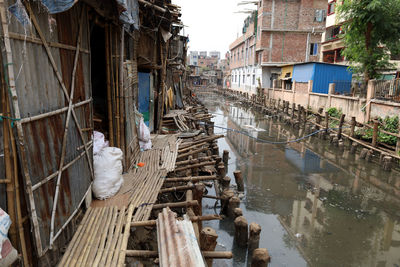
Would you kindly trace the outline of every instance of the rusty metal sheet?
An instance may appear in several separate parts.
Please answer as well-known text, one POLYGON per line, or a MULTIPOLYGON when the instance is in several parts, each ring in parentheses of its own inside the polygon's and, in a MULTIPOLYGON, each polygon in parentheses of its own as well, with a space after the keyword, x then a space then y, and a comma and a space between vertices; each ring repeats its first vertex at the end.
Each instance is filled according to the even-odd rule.
MULTIPOLYGON (((22 118, 29 117, 57 110, 68 106, 67 102, 44 47, 40 44, 22 40, 11 39, 11 44, 13 56, 13 65, 16 78, 16 87, 19 98, 19 106, 22 118)), ((60 161, 63 135, 65 126, 66 112, 23 124, 24 141, 30 178, 33 186, 58 170, 60 161)), ((91 175, 86 156, 80 156, 83 150, 77 149, 83 145, 75 121, 71 117, 67 140, 65 164, 77 159, 74 163, 62 173, 59 197, 55 219, 55 234, 61 229, 81 203, 90 187, 91 181, 91 175)), ((77 37, 79 16, 82 6, 78 4, 64 14, 60 15, 50 15, 44 11, 38 2, 31 2, 32 8, 47 42, 75 45, 77 37)), ((51 213, 56 185, 56 176, 33 192, 34 201, 39 223, 41 246, 35 248, 40 257, 49 247, 51 213)), ((77 70, 76 89, 73 104, 91 98, 90 79, 90 59, 88 54, 81 52, 77 70)), ((50 47, 58 70, 61 74, 68 92, 72 73, 74 51, 61 48, 50 47)), ((91 105, 87 104, 75 109, 76 114, 81 128, 91 127, 91 105)), ((25 29, 12 15, 9 19, 9 31, 13 33, 30 35, 29 29, 25 29)), ((88 19, 85 14, 83 29, 82 48, 89 50, 89 34, 88 19)), ((85 132, 86 143, 90 139, 89 132, 85 132)), ((32 25, 33 34, 37 39, 39 36, 32 25)), ((26 183, 24 176, 25 187, 30 185, 26 183)))
POLYGON ((188 266, 199 267, 206 267, 196 238, 191 220, 185 215, 183 220, 180 221, 176 219, 177 215, 168 208, 164 208, 162 212, 158 214, 157 223, 157 236, 160 267, 167 267, 171 266, 180 267, 184 267, 188 266))

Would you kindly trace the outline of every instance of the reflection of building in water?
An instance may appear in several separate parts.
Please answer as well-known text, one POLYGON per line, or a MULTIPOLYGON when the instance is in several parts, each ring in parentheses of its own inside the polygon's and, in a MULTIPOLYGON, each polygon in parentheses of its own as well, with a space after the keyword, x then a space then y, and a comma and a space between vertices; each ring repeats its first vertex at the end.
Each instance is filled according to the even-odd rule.
POLYGON ((386 194, 382 191, 368 183, 358 181, 359 195, 354 195, 352 188, 354 181, 349 181, 336 184, 335 173, 341 173, 334 165, 323 160, 310 150, 297 146, 298 150, 291 148, 286 148, 285 153, 287 160, 293 164, 301 173, 307 173, 306 179, 312 189, 307 191, 306 199, 293 201, 292 214, 288 216, 280 216, 280 221, 284 226, 298 241, 304 256, 310 261, 311 265, 322 266, 399 266, 400 260, 400 225, 398 221, 394 221, 391 216, 376 208, 376 203, 383 200, 386 194), (334 254, 341 255, 342 262, 338 262, 337 257, 334 261, 334 254))

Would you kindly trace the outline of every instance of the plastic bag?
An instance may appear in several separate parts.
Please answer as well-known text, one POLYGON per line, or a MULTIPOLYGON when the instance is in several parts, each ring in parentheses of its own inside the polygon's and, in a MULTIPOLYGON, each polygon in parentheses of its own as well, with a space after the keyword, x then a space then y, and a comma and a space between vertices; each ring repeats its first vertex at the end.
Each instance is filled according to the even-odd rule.
POLYGON ((95 155, 99 153, 103 148, 108 147, 109 147, 109 142, 105 140, 104 134, 100 133, 102 132, 94 131, 93 134, 93 154, 95 155))
POLYGON ((110 197, 115 195, 119 190, 123 183, 122 171, 123 167, 122 168, 123 153, 121 149, 114 147, 105 147, 100 152, 93 156, 94 164, 94 180, 92 189, 94 194, 96 198, 101 199, 106 199, 110 197))
POLYGON ((140 141, 139 142, 140 149, 143 151, 148 150, 152 148, 152 144, 151 140, 150 140, 146 142, 140 141))
POLYGON ((144 122, 144 119, 142 118, 140 119, 139 128, 139 137, 138 137, 140 141, 147 142, 150 140, 150 132, 148 128, 144 122))
POLYGON ((9 216, 4 210, 0 208, 0 266, 8 266, 10 265, 17 259, 18 255, 17 251, 14 249, 11 243, 8 238, 8 231, 12 222, 9 216))

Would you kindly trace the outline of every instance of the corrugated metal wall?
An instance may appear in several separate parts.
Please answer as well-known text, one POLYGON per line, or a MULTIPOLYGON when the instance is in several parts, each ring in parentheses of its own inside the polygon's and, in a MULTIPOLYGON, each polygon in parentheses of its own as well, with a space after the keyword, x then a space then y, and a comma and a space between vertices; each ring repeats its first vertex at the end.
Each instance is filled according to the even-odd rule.
MULTIPOLYGON (((22 119, 56 110, 69 106, 67 102, 45 49, 40 42, 39 36, 32 25, 32 34, 18 22, 12 15, 9 19, 9 31, 16 36, 32 37, 35 42, 19 38, 11 38, 14 71, 16 75, 16 87, 19 98, 19 105, 22 119)), ((25 146, 30 179, 33 186, 58 170, 60 162, 62 142, 65 125, 66 112, 23 124, 25 146)), ((91 175, 86 156, 79 157, 83 150, 79 149, 83 144, 74 121, 71 117, 68 134, 66 149, 65 165, 76 159, 78 160, 62 172, 60 192, 55 220, 55 234, 59 231, 79 205, 89 188, 91 181, 91 175)), ((51 42, 51 53, 54 58, 58 70, 61 74, 66 87, 69 93, 75 51, 72 47, 58 48, 52 44, 76 45, 79 19, 82 5, 77 3, 70 11, 57 15, 48 15, 38 2, 31 2, 32 8, 47 42, 51 42)), ((41 245, 37 249, 39 255, 49 247, 51 212, 55 193, 57 176, 37 188, 33 194, 36 211, 38 218, 41 245)), ((89 35, 87 13, 84 13, 82 36, 82 48, 86 51, 81 51, 76 74, 74 104, 91 98, 90 79, 89 35)), ((81 128, 91 128, 91 104, 86 104, 74 109, 81 128)), ((84 133, 86 142, 91 139, 89 131, 84 133)), ((23 177, 27 187, 27 177, 23 177)))
MULTIPOLYGON (((315 63, 315 72, 313 82, 313 88, 312 92, 319 93, 327 94, 329 90, 329 84, 335 81, 352 81, 352 73, 347 70, 347 66, 328 64, 323 64, 315 63)), ((347 88, 342 88, 341 93, 345 92, 350 92, 350 86, 347 88)))
POLYGON ((306 83, 309 81, 314 79, 315 63, 311 63, 307 64, 295 65, 293 69, 293 75, 292 79, 293 81, 306 83))

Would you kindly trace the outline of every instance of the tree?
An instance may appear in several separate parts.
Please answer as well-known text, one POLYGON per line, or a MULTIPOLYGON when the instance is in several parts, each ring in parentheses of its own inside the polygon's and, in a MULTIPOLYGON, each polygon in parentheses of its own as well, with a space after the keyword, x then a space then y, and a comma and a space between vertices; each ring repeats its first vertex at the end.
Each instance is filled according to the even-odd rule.
POLYGON ((364 74, 364 81, 380 77, 379 70, 385 69, 394 67, 389 61, 390 54, 397 55, 400 53, 400 0, 345 0, 339 5, 337 9, 340 20, 344 21, 342 25, 342 36, 344 41, 345 47, 343 54, 350 63, 354 73, 364 74))

